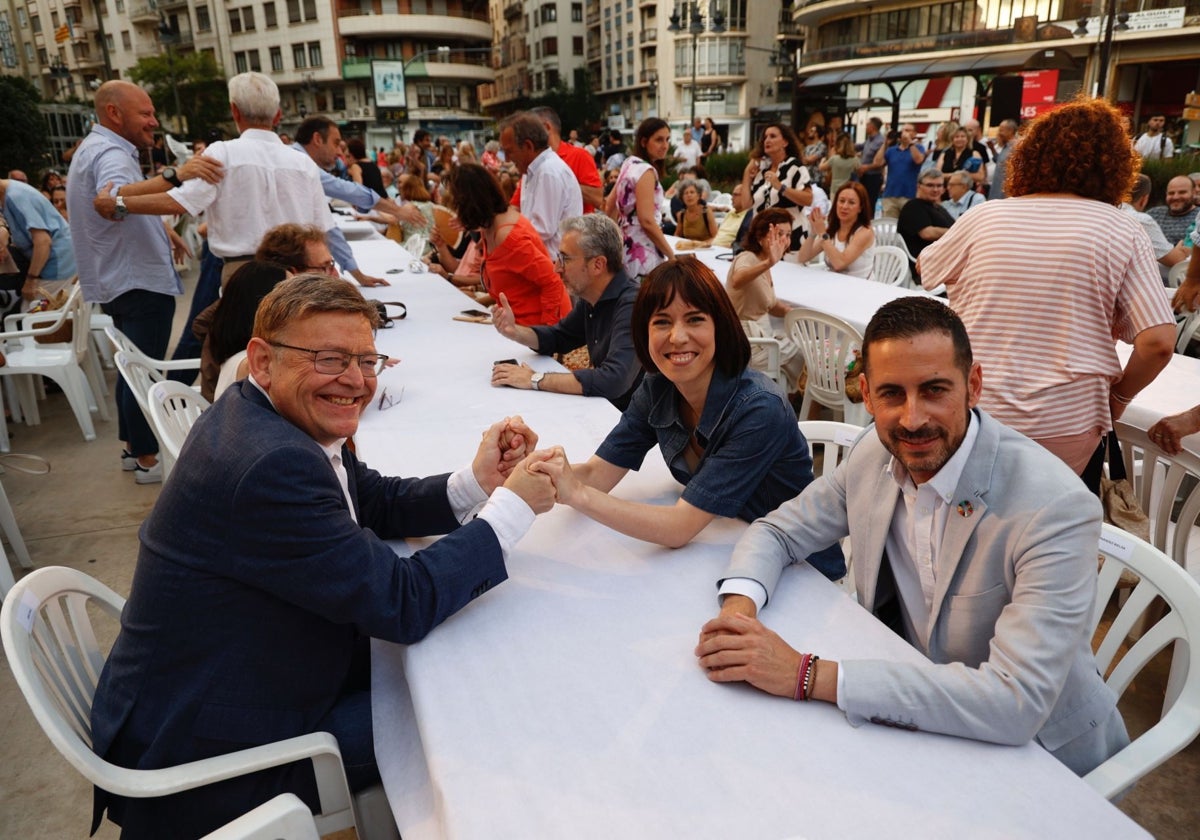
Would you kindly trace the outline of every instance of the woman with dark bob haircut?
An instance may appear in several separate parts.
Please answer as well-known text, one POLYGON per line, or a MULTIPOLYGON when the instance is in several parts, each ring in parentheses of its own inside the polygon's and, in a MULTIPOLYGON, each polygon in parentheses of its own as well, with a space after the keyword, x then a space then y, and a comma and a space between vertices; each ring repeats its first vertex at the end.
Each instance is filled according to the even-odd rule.
POLYGON ((1082 97, 1033 119, 1007 161, 1007 200, 986 202, 958 219, 945 236, 925 248, 917 264, 926 289, 946 283, 950 305, 962 318, 985 376, 980 406, 1001 422, 1038 441, 1098 489, 1101 439, 1136 394, 1156 377, 1172 356, 1175 330, 1150 241, 1137 221, 1118 207, 1131 190, 1137 166, 1118 110, 1105 100, 1082 97), (1116 338, 1132 344, 1134 350, 1123 368, 1114 347, 1116 338))
MULTIPOLYGON (((617 425, 586 463, 570 465, 561 447, 550 450, 547 457, 528 468, 549 474, 557 487, 557 500, 628 536, 676 548, 687 543, 717 516, 754 520, 795 496, 813 480, 811 456, 790 405, 768 377, 747 367, 751 349, 728 296, 712 271, 691 256, 672 259, 653 270, 642 283, 631 318, 634 348, 647 373, 617 425), (639 469, 647 452, 657 444, 674 478, 685 486, 681 497, 672 507, 624 500, 609 493, 630 469, 639 469)), ((809 560, 833 580, 845 574, 841 550, 835 545, 809 560)))
POLYGON ((466 230, 480 232, 480 247, 483 257, 482 282, 497 305, 511 308, 518 326, 554 325, 571 310, 570 298, 545 245, 531 223, 507 202, 495 175, 478 163, 463 163, 449 170, 446 179, 459 220, 466 230))
POLYGON ((251 337, 258 304, 280 282, 288 277, 288 268, 272 262, 251 260, 238 268, 230 278, 219 300, 207 318, 198 317, 193 324, 193 332, 202 342, 200 378, 201 395, 211 402, 217 396, 216 387, 225 362, 245 350, 251 337))

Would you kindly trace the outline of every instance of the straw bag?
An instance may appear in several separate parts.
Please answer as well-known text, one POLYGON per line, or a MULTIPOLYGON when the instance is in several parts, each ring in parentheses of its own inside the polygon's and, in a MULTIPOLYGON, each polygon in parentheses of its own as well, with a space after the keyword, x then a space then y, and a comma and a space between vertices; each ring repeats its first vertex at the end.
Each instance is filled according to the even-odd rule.
MULTIPOLYGON (((42 287, 38 287, 39 300, 30 308, 29 313, 54 311, 62 309, 69 298, 69 291, 65 288, 53 294, 49 293, 42 287)), ((71 342, 73 338, 73 324, 71 320, 65 318, 61 325, 52 332, 34 336, 36 342, 42 344, 50 344, 71 342)))

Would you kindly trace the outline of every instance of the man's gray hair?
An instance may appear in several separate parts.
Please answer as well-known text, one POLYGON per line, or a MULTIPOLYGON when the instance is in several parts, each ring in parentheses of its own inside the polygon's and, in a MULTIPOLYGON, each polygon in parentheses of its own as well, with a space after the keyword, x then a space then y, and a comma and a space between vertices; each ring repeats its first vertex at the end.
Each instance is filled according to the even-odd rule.
POLYGON ((944 173, 937 167, 932 168, 921 172, 918 178, 918 183, 923 184, 933 180, 940 180, 944 178, 944 173))
POLYGON ((579 245, 585 257, 603 256, 606 260, 607 270, 615 274, 623 268, 624 246, 623 237, 617 224, 605 214, 593 213, 565 219, 560 225, 560 230, 563 235, 574 232, 579 234, 579 245))
POLYGON ((560 117, 554 109, 548 106, 538 106, 530 109, 530 112, 546 123, 550 124, 555 132, 561 134, 562 128, 560 117))
POLYGON ((973 179, 971 175, 964 170, 958 170, 950 174, 948 180, 953 181, 967 187, 971 187, 973 183, 973 179))
POLYGON ((229 101, 236 105, 244 121, 255 126, 273 127, 276 116, 280 110, 280 95, 276 83, 264 74, 256 72, 247 72, 233 76, 228 82, 229 101))
POLYGON ((549 147, 549 135, 541 118, 528 111, 521 111, 507 118, 499 124, 499 131, 502 132, 506 129, 511 129, 517 146, 521 146, 527 141, 531 142, 536 151, 540 152, 549 147))

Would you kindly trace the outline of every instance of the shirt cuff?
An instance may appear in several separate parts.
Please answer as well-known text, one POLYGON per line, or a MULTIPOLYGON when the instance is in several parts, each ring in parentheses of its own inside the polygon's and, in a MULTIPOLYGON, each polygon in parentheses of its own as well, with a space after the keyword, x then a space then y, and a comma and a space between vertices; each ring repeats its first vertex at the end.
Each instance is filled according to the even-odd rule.
POLYGON ((839 664, 836 681, 837 703, 838 708, 844 712, 846 711, 845 690, 844 686, 845 674, 845 669, 839 664))
POLYGON ((447 497, 454 515, 461 524, 469 520, 480 506, 484 504, 489 498, 478 482, 471 468, 467 467, 451 474, 447 482, 447 497))
POLYGON ((498 487, 477 517, 491 525, 504 556, 507 556, 532 525, 537 515, 524 500, 514 492, 504 487, 498 487))
POLYGON ((756 613, 762 611, 767 600, 767 593, 764 587, 758 582, 752 579, 739 577, 732 577, 724 580, 721 584, 718 592, 719 600, 723 602, 724 596, 732 594, 741 595, 749 598, 756 604, 756 613))

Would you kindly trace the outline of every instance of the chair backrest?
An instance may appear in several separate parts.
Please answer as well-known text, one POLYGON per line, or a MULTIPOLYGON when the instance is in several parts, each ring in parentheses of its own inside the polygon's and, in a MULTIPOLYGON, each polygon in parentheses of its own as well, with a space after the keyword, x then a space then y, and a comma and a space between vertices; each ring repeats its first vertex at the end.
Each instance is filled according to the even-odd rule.
POLYGON ((206 836, 201 840, 278 840, 283 837, 289 840, 319 840, 317 825, 307 805, 294 794, 283 793, 206 836))
POLYGON ((126 384, 133 393, 148 421, 152 423, 149 412, 148 396, 150 389, 155 383, 164 381, 162 374, 155 368, 145 363, 143 356, 134 348, 133 352, 122 349, 115 354, 114 360, 120 373, 126 384))
POLYGON ((872 272, 871 279, 887 285, 902 286, 907 285, 909 278, 908 257, 905 251, 895 246, 876 244, 873 249, 872 258, 872 272))
POLYGON ((1158 723, 1085 776, 1084 780, 1104 796, 1111 799, 1191 743, 1200 731, 1200 585, 1182 568, 1153 545, 1105 523, 1099 548, 1104 560, 1098 575, 1097 593, 1090 626, 1095 631, 1125 569, 1139 578, 1096 649, 1097 664, 1108 685, 1119 698, 1144 666, 1161 651, 1172 645, 1186 675, 1176 696, 1168 695, 1168 705, 1158 723), (1135 626, 1144 622, 1147 609, 1156 598, 1161 598, 1168 610, 1122 653, 1135 626))
POLYGON ((843 406, 846 368, 854 360, 853 351, 862 348, 862 336, 853 326, 839 318, 811 309, 797 307, 790 310, 785 317, 785 331, 799 347, 803 355, 807 371, 806 392, 811 392, 812 398, 826 407, 838 409, 843 406))
POLYGON ((766 362, 762 372, 778 384, 786 395, 789 390, 789 384, 786 377, 781 368, 781 346, 779 341, 772 337, 760 336, 762 337, 747 337, 752 349, 757 346, 764 347, 767 357, 766 362))
POLYGON ((1181 261, 1172 266, 1168 273, 1167 286, 1170 288, 1178 288, 1187 272, 1190 262, 1190 258, 1181 261))
POLYGON ((127 336, 113 324, 106 324, 104 328, 105 334, 114 346, 114 350, 127 352, 139 350, 127 336))
POLYGON ((830 474, 843 459, 851 445, 863 431, 863 427, 848 423, 832 421, 817 421, 801 420, 798 424, 799 429, 807 441, 809 445, 814 464, 814 476, 819 477, 830 474), (818 455, 822 461, 818 465, 818 455))
POLYGON ((1186 569, 1191 538, 1200 531, 1200 456, 1186 450, 1176 455, 1168 455, 1150 441, 1146 431, 1123 421, 1117 421, 1114 426, 1121 443, 1127 473, 1132 483, 1142 509, 1150 519, 1150 543, 1186 569))
POLYGON ((151 423, 164 453, 164 480, 172 467, 192 426, 200 415, 210 404, 191 387, 172 380, 165 380, 154 383, 149 389, 148 402, 151 423))
POLYGON ((1174 352, 1184 355, 1200 328, 1200 310, 1187 314, 1177 322, 1177 339, 1174 352))
POLYGON ((107 764, 92 752, 90 716, 93 697, 106 658, 100 651, 87 608, 90 602, 114 620, 118 619, 125 600, 100 582, 77 570, 61 567, 46 567, 33 571, 18 581, 6 598, 0 614, 0 635, 13 676, 38 722, 56 748, 76 770, 95 783, 102 778, 107 764))
POLYGON ((903 239, 900 235, 897 228, 897 219, 886 217, 872 219, 871 223, 876 237, 875 242, 876 246, 883 245, 897 247, 903 247, 903 239))

